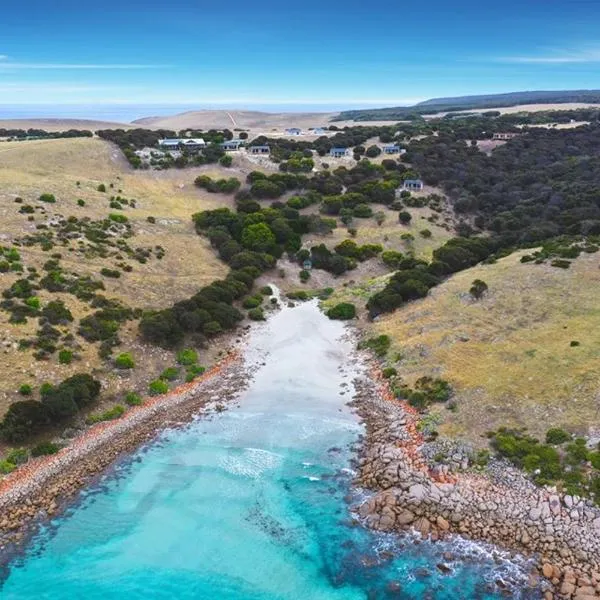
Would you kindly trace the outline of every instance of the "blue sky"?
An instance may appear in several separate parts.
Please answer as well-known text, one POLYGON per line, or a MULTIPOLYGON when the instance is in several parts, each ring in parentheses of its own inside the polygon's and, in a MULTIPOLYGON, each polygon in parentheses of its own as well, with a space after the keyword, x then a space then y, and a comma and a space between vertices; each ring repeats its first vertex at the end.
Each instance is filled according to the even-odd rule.
POLYGON ((507 0, 503 2, 370 0, 302 0, 292 3, 269 0, 145 0, 106 0, 92 3, 68 0, 32 0, 3 3, 0 25, 0 104, 52 103, 175 103, 224 104, 235 106, 258 104, 402 105, 431 97, 535 89, 567 89, 600 88, 600 3, 596 0, 507 0))

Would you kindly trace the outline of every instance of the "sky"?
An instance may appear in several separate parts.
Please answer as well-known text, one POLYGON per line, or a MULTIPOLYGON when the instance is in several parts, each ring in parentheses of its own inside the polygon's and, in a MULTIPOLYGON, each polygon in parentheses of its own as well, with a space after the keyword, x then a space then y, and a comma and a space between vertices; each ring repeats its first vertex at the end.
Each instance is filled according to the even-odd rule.
POLYGON ((594 0, 506 0, 502 2, 371 0, 297 0, 293 2, 266 0, 108 0, 99 3, 68 0, 29 0, 25 2, 2 1, 0 24, 0 104, 185 104, 241 106, 264 105, 320 105, 339 108, 408 105, 431 97, 546 89, 600 89, 600 1, 594 0))

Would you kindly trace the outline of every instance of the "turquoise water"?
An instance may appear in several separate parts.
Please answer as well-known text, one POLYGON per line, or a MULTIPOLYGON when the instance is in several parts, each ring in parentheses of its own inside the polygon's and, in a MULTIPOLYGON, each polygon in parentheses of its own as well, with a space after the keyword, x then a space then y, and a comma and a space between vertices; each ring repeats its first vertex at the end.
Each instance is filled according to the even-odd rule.
POLYGON ((376 534, 351 524, 349 505, 352 448, 362 431, 355 416, 344 405, 354 372, 348 358, 351 347, 343 338, 343 326, 325 319, 313 303, 283 310, 253 335, 248 352, 258 369, 249 389, 223 413, 214 413, 180 429, 167 431, 156 441, 120 463, 98 483, 86 491, 68 513, 48 525, 35 538, 25 554, 13 560, 0 589, 0 599, 170 599, 275 600, 397 598, 497 598, 492 582, 519 573, 513 564, 493 560, 483 548, 472 545, 414 543, 410 538, 376 534), (435 566, 442 561, 452 566, 452 573, 443 575, 435 566), (452 552, 456 560, 442 559, 442 552, 452 552))

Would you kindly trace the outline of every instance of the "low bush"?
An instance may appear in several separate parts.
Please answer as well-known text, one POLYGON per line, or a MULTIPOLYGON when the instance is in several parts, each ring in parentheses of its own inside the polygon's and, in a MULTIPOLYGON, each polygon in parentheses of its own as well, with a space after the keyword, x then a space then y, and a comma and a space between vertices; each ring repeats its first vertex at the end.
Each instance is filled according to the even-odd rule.
POLYGON ((6 455, 6 460, 16 465, 25 464, 28 460, 28 451, 24 448, 16 448, 11 450, 7 456, 6 455))
POLYGON ((129 392, 125 395, 124 400, 124 402, 129 406, 137 406, 142 404, 143 402, 141 396, 134 392, 129 392))
POLYGON ((397 370, 393 367, 387 367, 382 370, 382 374, 384 378, 389 378, 393 377, 397 375, 397 370))
POLYGON ((132 369, 136 366, 132 354, 129 352, 125 352, 119 354, 115 359, 115 366, 119 369, 132 369))
POLYGON ((58 358, 60 364, 64 364, 66 365, 70 364, 73 360, 73 356, 74 356, 72 351, 67 349, 64 349, 59 351, 58 358))
POLYGON ((56 444, 52 442, 46 441, 38 444, 31 449, 31 457, 37 457, 47 455, 52 455, 58 453, 60 447, 56 444))
POLYGON ((50 193, 44 193, 39 196, 39 200, 42 202, 49 203, 55 203, 56 199, 54 195, 50 193))
POLYGON ((149 395, 154 396, 159 395, 167 393, 169 389, 167 383, 161 379, 153 380, 149 385, 149 395))
POLYGON ((190 382, 197 378, 205 372, 205 367, 198 365, 192 365, 187 369, 185 381, 190 382))
POLYGON ((169 381, 173 381, 177 379, 179 375, 179 369, 175 367, 168 367, 163 370, 159 378, 159 379, 169 381))
POLYGON ((181 350, 177 354, 176 359, 178 364, 185 366, 193 365, 197 363, 198 359, 198 354, 194 349, 189 348, 181 350))
POLYGON ((558 445, 562 444, 568 441, 571 441, 572 437, 569 433, 560 428, 551 428, 546 432, 546 436, 545 440, 547 444, 558 445))
POLYGON ((265 320, 265 316, 263 311, 262 308, 258 307, 252 309, 248 311, 248 315, 249 319, 256 321, 261 321, 265 320))
POLYGON ((264 296, 269 296, 273 295, 273 289, 269 286, 264 286, 260 288, 260 293, 264 296))
POLYGON ((114 420, 121 417, 125 412, 125 408, 121 405, 115 405, 115 406, 107 410, 102 413, 91 415, 86 419, 86 423, 91 425, 96 423, 105 421, 114 420))
POLYGON ((22 384, 19 388, 19 393, 23 396, 28 396, 32 395, 33 391, 33 389, 31 385, 27 384, 22 384))
POLYGON ((473 281, 469 292, 472 297, 476 299, 480 299, 488 289, 488 285, 483 281, 479 279, 473 281))
POLYGON ((16 465, 7 460, 3 459, 5 460, 0 460, 0 474, 8 474, 10 473, 16 469, 16 465))
POLYGON ((103 276, 110 278, 120 278, 121 274, 120 271, 103 267, 100 272, 103 276))
POLYGON ((338 320, 347 320, 355 318, 356 314, 356 309, 354 305, 350 303, 342 302, 334 306, 327 311, 328 318, 338 320))
POLYGON ((381 335, 379 336, 370 338, 359 343, 358 346, 359 349, 369 349, 373 351, 378 357, 382 357, 386 355, 391 345, 391 339, 386 335, 381 335))

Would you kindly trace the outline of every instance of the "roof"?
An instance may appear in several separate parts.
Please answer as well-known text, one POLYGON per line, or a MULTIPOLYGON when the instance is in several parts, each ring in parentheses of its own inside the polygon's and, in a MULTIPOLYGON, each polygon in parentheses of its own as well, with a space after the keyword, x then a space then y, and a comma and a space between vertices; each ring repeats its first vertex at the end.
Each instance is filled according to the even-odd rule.
POLYGON ((423 184, 423 181, 419 179, 408 179, 404 181, 404 184, 423 184))
POLYGON ((204 139, 200 138, 189 138, 191 139, 180 140, 182 144, 187 145, 205 145, 205 143, 204 139))
POLYGON ((259 145, 255 146, 251 146, 250 149, 269 149, 271 148, 267 145, 259 145))
POLYGON ((177 138, 169 138, 165 139, 159 140, 159 145, 167 145, 165 146, 178 145, 181 141, 181 140, 177 138))
POLYGON ((244 140, 240 139, 230 139, 232 140, 227 140, 223 142, 222 141, 222 145, 238 145, 244 143, 244 140))
POLYGON ((334 147, 336 148, 331 148, 330 152, 346 152, 347 150, 347 148, 343 147, 334 147))
POLYGON ((299 132, 302 131, 300 128, 292 127, 294 128, 286 128, 285 132, 286 131, 290 132, 295 131, 299 132))
POLYGON ((400 149, 400 146, 397 144, 386 144, 382 147, 385 148, 394 148, 400 149))

